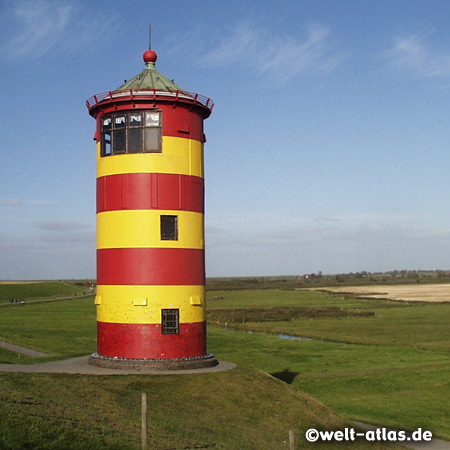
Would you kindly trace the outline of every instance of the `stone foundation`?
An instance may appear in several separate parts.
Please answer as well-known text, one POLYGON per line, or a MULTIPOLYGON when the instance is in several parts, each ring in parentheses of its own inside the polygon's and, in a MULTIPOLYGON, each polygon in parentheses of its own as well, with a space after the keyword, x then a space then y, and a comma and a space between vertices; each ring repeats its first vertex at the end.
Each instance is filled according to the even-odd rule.
POLYGON ((219 364, 217 360, 212 354, 208 353, 206 355, 198 357, 162 359, 128 359, 105 357, 94 353, 89 358, 89 365, 95 366, 103 368, 122 370, 140 370, 144 371, 147 369, 152 371, 185 370, 199 369, 213 367, 219 364))

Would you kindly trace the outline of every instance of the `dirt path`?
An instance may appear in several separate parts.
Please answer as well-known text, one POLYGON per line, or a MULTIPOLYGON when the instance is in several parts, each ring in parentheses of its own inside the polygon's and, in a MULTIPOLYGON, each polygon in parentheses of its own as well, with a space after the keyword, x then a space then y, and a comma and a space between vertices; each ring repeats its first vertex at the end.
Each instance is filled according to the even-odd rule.
POLYGON ((12 364, 0 364, 0 372, 40 373, 54 373, 75 374, 98 375, 117 375, 156 374, 161 375, 210 373, 228 370, 235 368, 236 364, 225 362, 219 362, 219 364, 213 367, 200 369, 180 370, 168 370, 162 371, 149 368, 144 368, 132 370, 124 369, 108 369, 89 365, 88 360, 90 355, 79 357, 66 360, 26 365, 12 364))
POLYGON ((36 357, 47 357, 52 355, 46 353, 31 349, 21 346, 2 340, 0 340, 0 348, 3 348, 13 352, 19 353, 27 356, 36 357))

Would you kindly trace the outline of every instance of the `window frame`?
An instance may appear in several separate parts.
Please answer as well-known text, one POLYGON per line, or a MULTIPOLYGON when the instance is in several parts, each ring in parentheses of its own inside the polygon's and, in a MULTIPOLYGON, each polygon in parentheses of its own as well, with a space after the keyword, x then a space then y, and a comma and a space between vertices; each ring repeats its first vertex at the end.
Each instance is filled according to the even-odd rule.
POLYGON ((158 109, 145 109, 147 110, 125 111, 112 113, 103 115, 100 119, 100 131, 101 145, 100 156, 102 157, 114 155, 148 153, 162 153, 162 110, 158 109), (119 141, 119 135, 122 142, 123 140, 123 147, 115 148, 119 141), (132 122, 133 116, 137 117, 139 115, 140 118, 139 123, 132 122), (125 119, 124 122, 118 120, 122 115, 125 119), (145 146, 151 141, 151 146, 145 146), (149 120, 148 117, 157 115, 149 120))
POLYGON ((176 308, 171 308, 169 309, 161 309, 161 334, 165 334, 169 335, 174 334, 180 334, 180 310, 176 308))
POLYGON ((166 215, 160 214, 160 239, 163 241, 178 241, 178 215, 166 215), (170 222, 165 220, 169 218, 173 219, 173 223, 168 223, 170 222), (166 227, 170 227, 172 229, 167 230, 166 227))

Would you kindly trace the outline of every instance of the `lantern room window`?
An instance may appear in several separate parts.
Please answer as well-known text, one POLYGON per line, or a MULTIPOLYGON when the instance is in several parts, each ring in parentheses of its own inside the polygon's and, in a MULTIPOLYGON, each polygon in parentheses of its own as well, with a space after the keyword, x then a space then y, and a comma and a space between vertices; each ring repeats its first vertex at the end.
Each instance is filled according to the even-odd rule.
POLYGON ((105 156, 129 153, 162 153, 162 140, 161 111, 153 110, 145 111, 127 112, 101 116, 101 156, 105 156))

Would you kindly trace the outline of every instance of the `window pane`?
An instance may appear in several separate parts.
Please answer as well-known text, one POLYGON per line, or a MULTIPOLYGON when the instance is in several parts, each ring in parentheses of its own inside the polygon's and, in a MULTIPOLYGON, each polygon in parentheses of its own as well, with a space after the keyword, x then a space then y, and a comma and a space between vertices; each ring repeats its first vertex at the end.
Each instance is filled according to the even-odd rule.
POLYGON ((105 130, 111 130, 112 120, 110 116, 106 116, 101 119, 101 127, 102 131, 105 130))
POLYGON ((145 126, 148 127, 159 127, 160 125, 160 112, 146 112, 145 115, 145 126))
POLYGON ((161 224, 161 240, 178 240, 177 219, 177 215, 161 215, 160 217, 161 221, 160 226, 161 224))
POLYGON ((129 153, 133 153, 142 152, 142 129, 140 128, 130 128, 128 131, 128 151, 129 153))
POLYGON ((126 116, 125 114, 122 114, 114 116, 114 128, 116 129, 121 128, 125 128, 126 124, 126 116))
POLYGON ((102 156, 106 156, 111 155, 111 133, 109 132, 105 132, 103 133, 102 134, 102 141, 101 154, 102 156))
POLYGON ((149 152, 161 152, 161 135, 160 128, 144 128, 145 137, 144 146, 144 151, 149 152))
POLYGON ((141 126, 142 124, 142 120, 141 113, 130 113, 129 118, 129 125, 130 127, 134 127, 141 126))
POLYGON ((120 153, 124 153, 126 150, 126 130, 124 129, 122 130, 117 130, 113 132, 113 139, 112 143, 113 147, 113 153, 115 154, 120 153))

